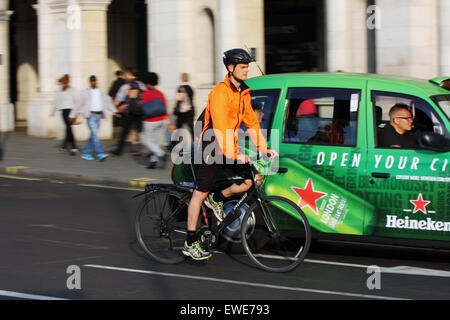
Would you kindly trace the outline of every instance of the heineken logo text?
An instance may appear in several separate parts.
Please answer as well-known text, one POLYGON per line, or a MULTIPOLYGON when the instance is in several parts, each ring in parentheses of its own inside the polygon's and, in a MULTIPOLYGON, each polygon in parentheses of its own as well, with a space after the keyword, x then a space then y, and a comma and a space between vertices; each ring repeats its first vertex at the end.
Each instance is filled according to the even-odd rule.
POLYGON ((408 229, 419 230, 437 231, 441 231, 450 232, 450 222, 436 221, 429 218, 425 220, 419 220, 411 219, 407 216, 403 219, 401 219, 396 216, 392 215, 387 215, 386 228, 408 229))

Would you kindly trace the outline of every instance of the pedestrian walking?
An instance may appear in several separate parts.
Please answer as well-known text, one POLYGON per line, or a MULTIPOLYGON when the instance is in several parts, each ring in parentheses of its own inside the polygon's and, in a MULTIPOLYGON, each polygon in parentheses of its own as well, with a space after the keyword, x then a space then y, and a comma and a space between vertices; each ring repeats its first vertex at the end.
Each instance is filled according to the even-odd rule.
MULTIPOLYGON (((126 82, 124 78, 123 77, 123 73, 120 69, 115 72, 115 77, 116 79, 112 84, 108 93, 110 97, 114 100, 119 90, 126 82)), ((122 127, 123 125, 123 114, 119 113, 118 114, 118 115, 113 118, 113 126, 116 127, 122 127)))
POLYGON ((166 122, 169 121, 169 130, 172 132, 176 130, 175 124, 167 113, 167 104, 163 93, 155 88, 158 83, 158 75, 150 71, 144 78, 144 82, 147 89, 142 93, 143 115, 142 125, 143 123, 142 142, 152 153, 149 160, 148 169, 153 169, 157 167, 158 163, 163 164, 165 163, 167 156, 165 152, 161 148, 159 144, 162 136, 165 132, 166 128, 166 122), (158 108, 162 103, 163 107, 161 112, 148 111, 146 107, 158 108))
POLYGON ((86 160, 95 160, 92 153, 95 151, 97 155, 97 160, 101 161, 105 160, 108 156, 104 151, 98 136, 100 125, 100 120, 104 117, 104 113, 108 110, 115 114, 117 113, 117 110, 112 103, 111 98, 102 90, 97 85, 97 79, 95 75, 92 75, 89 79, 90 87, 81 92, 79 101, 77 105, 71 112, 69 116, 71 122, 73 122, 80 107, 87 121, 88 126, 90 130, 90 137, 86 144, 85 149, 84 147, 82 158, 86 160))
POLYGON ((119 90, 126 82, 123 77, 123 73, 121 70, 117 70, 115 73, 116 80, 113 82, 111 86, 108 95, 114 100, 119 90))
POLYGON ((70 77, 67 73, 58 80, 59 85, 61 85, 61 90, 57 93, 55 98, 54 107, 51 113, 51 116, 54 116, 57 111, 61 111, 62 117, 66 127, 65 132, 65 136, 61 146, 60 151, 65 152, 69 152, 70 155, 74 156, 79 151, 72 130, 72 124, 69 120, 69 116, 72 110, 75 106, 77 102, 76 92, 70 85, 70 77))
POLYGON ((177 120, 176 125, 178 130, 185 125, 187 125, 191 134, 192 140, 194 136, 194 120, 195 110, 193 100, 194 102, 194 91, 189 84, 189 75, 186 73, 182 73, 181 78, 181 83, 177 90, 176 99, 176 105, 174 111, 174 115, 177 116, 177 120))
POLYGON ((118 91, 114 100, 114 104, 117 108, 122 117, 121 122, 123 129, 116 149, 111 152, 113 154, 117 156, 121 155, 127 138, 132 130, 135 134, 132 140, 132 154, 136 155, 139 154, 138 146, 139 140, 139 135, 142 129, 141 117, 129 111, 128 95, 129 91, 133 85, 138 85, 141 91, 147 90, 146 89, 145 85, 137 79, 137 72, 132 68, 125 68, 124 77, 126 83, 122 85, 118 91))

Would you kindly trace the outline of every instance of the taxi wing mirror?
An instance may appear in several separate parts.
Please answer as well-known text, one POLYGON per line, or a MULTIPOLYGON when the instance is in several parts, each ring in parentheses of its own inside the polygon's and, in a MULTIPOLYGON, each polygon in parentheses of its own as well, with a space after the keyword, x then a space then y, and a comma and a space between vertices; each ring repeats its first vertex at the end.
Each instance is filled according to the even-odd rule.
POLYGON ((419 135, 419 140, 418 138, 419 146, 426 149, 429 149, 440 152, 446 152, 450 151, 450 139, 447 138, 442 135, 436 133, 430 132, 424 132, 419 135))

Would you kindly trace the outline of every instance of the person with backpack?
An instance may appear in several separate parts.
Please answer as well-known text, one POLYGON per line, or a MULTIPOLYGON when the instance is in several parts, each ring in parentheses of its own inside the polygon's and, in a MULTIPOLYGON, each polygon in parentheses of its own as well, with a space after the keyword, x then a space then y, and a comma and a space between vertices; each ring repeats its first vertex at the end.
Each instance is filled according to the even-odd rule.
MULTIPOLYGON (((121 122, 123 128, 118 143, 117 148, 111 152, 114 156, 119 156, 122 154, 127 138, 132 130, 135 130, 138 136, 141 131, 141 119, 139 114, 133 113, 129 106, 128 94, 132 87, 138 86, 140 90, 144 91, 146 89, 144 84, 136 78, 137 72, 132 68, 125 68, 124 76, 126 83, 122 85, 115 96, 114 103, 122 117, 121 122)), ((132 139, 132 155, 139 155, 138 146, 138 139, 132 139)))
POLYGON ((142 94, 141 102, 142 104, 142 133, 141 138, 142 142, 150 151, 152 153, 149 160, 148 169, 153 169, 157 167, 158 163, 162 165, 166 162, 167 156, 160 146, 160 141, 165 132, 167 119, 169 122, 169 130, 172 132, 176 130, 176 127, 171 118, 167 112, 167 105, 165 97, 163 93, 155 88, 158 83, 159 79, 157 74, 153 72, 148 72, 144 78, 144 83, 147 89, 142 94))

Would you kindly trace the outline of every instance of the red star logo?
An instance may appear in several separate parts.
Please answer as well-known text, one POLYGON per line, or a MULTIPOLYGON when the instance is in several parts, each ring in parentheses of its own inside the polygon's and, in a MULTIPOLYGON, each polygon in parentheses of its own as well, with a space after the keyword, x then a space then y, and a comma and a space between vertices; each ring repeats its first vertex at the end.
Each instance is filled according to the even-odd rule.
POLYGON ((327 193, 325 193, 319 192, 314 190, 313 182, 312 181, 310 177, 304 189, 299 188, 295 187, 292 187, 292 189, 295 193, 299 195, 300 199, 298 206, 301 208, 307 206, 317 215, 319 214, 317 206, 317 200, 321 199, 327 195, 327 193))
POLYGON ((430 201, 424 200, 422 194, 420 193, 417 200, 408 200, 415 206, 413 212, 414 213, 421 211, 425 214, 427 214, 427 211, 425 207, 430 203, 432 202, 430 201))

